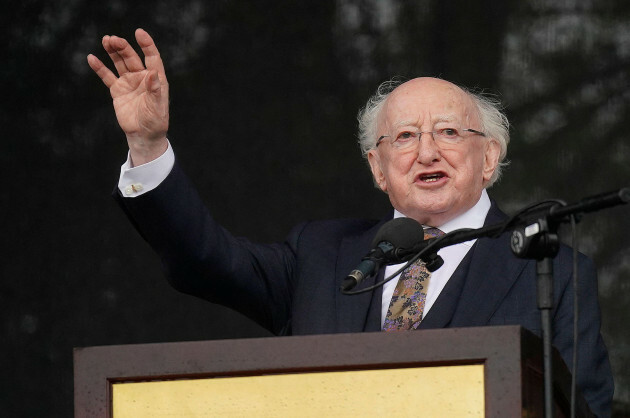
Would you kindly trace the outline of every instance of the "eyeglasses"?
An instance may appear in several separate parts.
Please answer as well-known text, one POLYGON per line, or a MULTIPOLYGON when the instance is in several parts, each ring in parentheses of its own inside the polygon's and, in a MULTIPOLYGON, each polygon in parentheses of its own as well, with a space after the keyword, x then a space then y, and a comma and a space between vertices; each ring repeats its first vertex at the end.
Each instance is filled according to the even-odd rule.
MULTIPOLYGON (((419 143, 420 139, 423 134, 431 134, 434 140, 438 146, 443 147, 455 146, 461 143, 465 137, 461 135, 465 132, 469 132, 473 134, 485 137, 485 133, 469 128, 459 130, 456 128, 448 127, 450 128, 444 128, 433 131, 421 131, 417 132, 405 131, 400 132, 394 139, 390 141, 391 145, 394 149, 401 150, 411 149, 415 145, 419 143), (418 141, 414 141, 417 137, 418 141)), ((382 135, 377 141, 375 146, 377 147, 387 138, 393 138, 393 136, 387 135, 382 135)))

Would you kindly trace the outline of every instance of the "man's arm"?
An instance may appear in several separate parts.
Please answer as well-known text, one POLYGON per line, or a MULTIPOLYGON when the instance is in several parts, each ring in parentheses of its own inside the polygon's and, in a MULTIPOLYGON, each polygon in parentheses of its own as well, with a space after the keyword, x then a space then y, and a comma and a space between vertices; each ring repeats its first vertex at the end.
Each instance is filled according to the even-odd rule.
POLYGON ((118 77, 93 55, 88 56, 89 65, 110 90, 117 119, 126 136, 129 148, 129 159, 121 168, 121 174, 115 197, 135 227, 161 258, 170 282, 176 289, 235 309, 250 317, 273 332, 283 334, 290 322, 290 311, 295 252, 299 231, 293 233, 286 243, 275 245, 255 245, 246 240, 234 238, 214 221, 192 185, 175 162, 174 156, 166 138, 169 121, 168 98, 168 84, 160 55, 151 37, 141 28, 134 35, 145 56, 144 62, 125 39, 114 36, 104 36, 102 42, 117 71, 118 77))
POLYGON ((124 198, 117 187, 114 196, 138 231, 160 257, 169 282, 177 290, 235 309, 276 334, 284 334, 291 319, 291 308, 295 281, 296 257, 299 241, 304 225, 294 229, 283 244, 258 245, 242 238, 236 238, 215 222, 190 181, 176 162, 171 173, 155 190, 132 199, 124 198))

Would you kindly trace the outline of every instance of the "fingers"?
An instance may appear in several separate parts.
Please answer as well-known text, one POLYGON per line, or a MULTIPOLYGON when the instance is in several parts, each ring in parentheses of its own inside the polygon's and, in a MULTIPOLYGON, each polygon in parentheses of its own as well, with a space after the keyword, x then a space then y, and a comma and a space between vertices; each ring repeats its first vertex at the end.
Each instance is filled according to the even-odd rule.
POLYGON ((102 38, 102 44, 104 48, 110 57, 110 58, 114 64, 119 75, 121 75, 129 71, 123 59, 117 52, 113 45, 111 44, 112 36, 107 35, 102 38))
POLYGON ((88 64, 92 69, 101 79, 105 85, 109 88, 112 86, 117 79, 116 75, 103 64, 98 58, 91 54, 89 54, 87 58, 88 64))
POLYGON ((160 54, 152 38, 145 30, 138 28, 135 33, 136 39, 143 52, 147 69, 157 71, 159 75, 165 77, 165 72, 163 62, 160 56, 160 54))
MULTIPOLYGON (((102 39, 102 45, 110 57, 118 73, 118 76, 122 76, 127 73, 132 72, 144 71, 146 63, 146 69, 157 72, 157 76, 154 81, 150 76, 152 86, 157 86, 161 82, 167 92, 168 86, 165 73, 164 65, 159 52, 153 40, 149 34, 142 29, 137 29, 135 33, 136 39, 143 52, 145 59, 144 64, 140 57, 126 39, 115 36, 106 35, 102 39)), ((109 89, 116 82, 117 76, 111 71, 96 57, 91 54, 88 57, 88 63, 109 89)), ((147 89, 150 85, 147 81, 147 89)))
POLYGON ((103 37, 102 43, 104 48, 112 60, 120 76, 128 72, 142 71, 145 67, 142 61, 136 52, 124 38, 107 35, 103 37))

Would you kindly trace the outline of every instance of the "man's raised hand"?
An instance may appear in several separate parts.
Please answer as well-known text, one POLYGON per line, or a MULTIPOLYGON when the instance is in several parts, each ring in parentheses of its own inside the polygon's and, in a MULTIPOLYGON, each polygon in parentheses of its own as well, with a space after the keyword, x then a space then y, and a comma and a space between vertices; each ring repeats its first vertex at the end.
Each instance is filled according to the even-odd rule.
POLYGON ((127 136, 131 159, 134 166, 140 165, 153 160, 163 154, 167 147, 166 135, 169 122, 168 84, 160 54, 151 36, 142 29, 137 29, 134 35, 144 54, 144 64, 137 53, 125 39, 115 36, 103 36, 102 45, 113 61, 118 77, 96 57, 91 54, 87 56, 88 63, 92 69, 109 89, 112 97, 115 111, 119 124, 127 136))

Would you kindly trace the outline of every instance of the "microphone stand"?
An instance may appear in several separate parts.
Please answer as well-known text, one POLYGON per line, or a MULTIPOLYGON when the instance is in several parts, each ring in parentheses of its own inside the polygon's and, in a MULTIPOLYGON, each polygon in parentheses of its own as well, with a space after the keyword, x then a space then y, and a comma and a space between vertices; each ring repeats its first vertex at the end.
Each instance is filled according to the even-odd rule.
POLYGON ((547 206, 524 211, 512 217, 506 222, 477 229, 465 229, 454 231, 441 237, 424 241, 407 253, 417 253, 415 258, 434 259, 438 257, 437 251, 441 248, 474 239, 486 237, 495 238, 507 231, 512 231, 511 248, 516 257, 536 260, 537 284, 537 302, 541 315, 541 320, 543 347, 544 399, 545 418, 554 417, 552 363, 552 330, 551 313, 553 306, 553 261, 559 250, 558 230, 560 225, 567 222, 574 216, 577 222, 583 213, 598 211, 610 207, 630 202, 630 188, 623 188, 616 191, 588 197, 575 204, 562 206, 557 202, 547 206))

